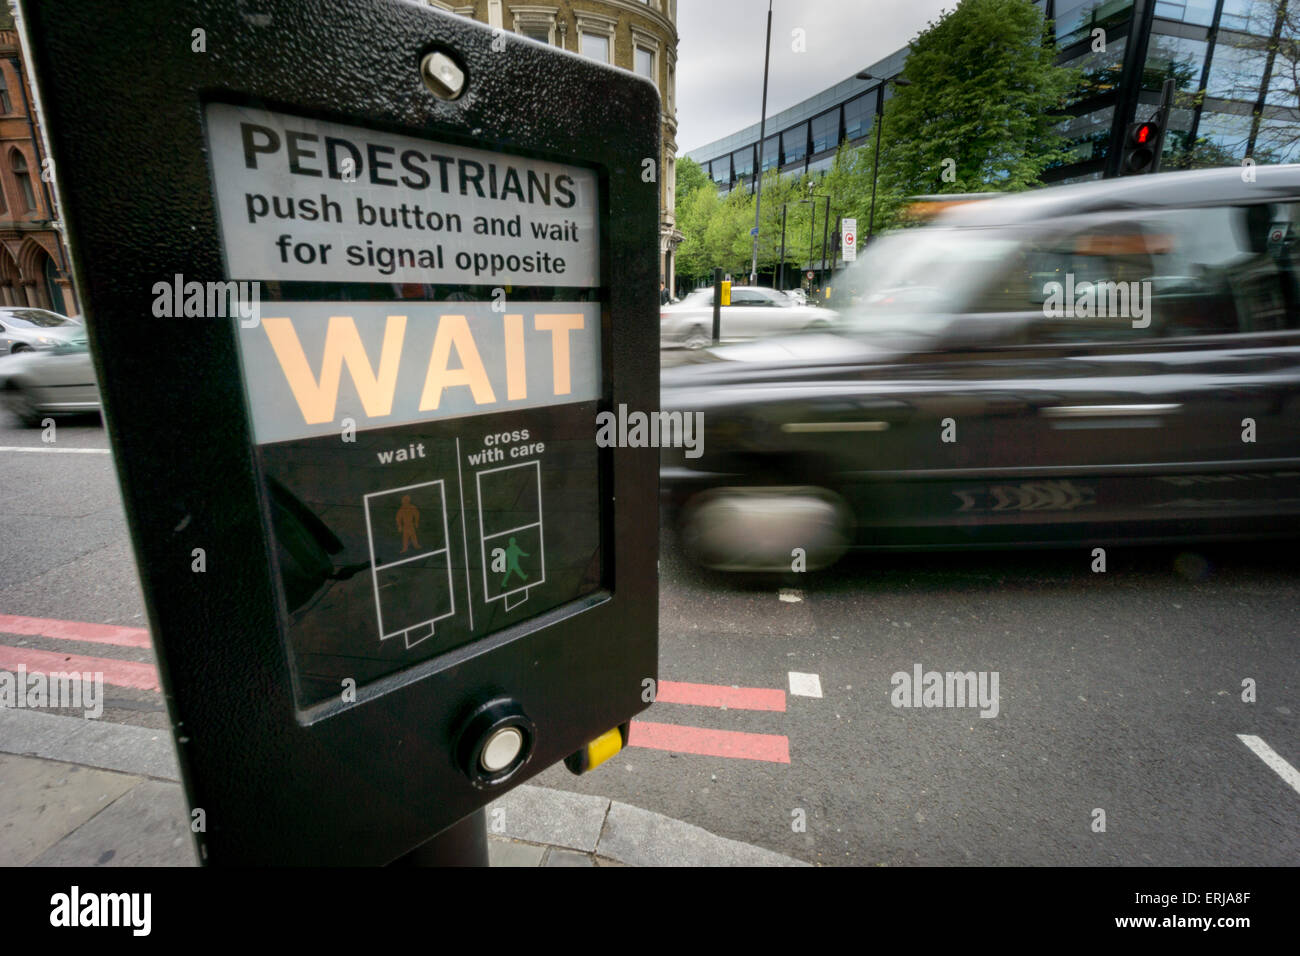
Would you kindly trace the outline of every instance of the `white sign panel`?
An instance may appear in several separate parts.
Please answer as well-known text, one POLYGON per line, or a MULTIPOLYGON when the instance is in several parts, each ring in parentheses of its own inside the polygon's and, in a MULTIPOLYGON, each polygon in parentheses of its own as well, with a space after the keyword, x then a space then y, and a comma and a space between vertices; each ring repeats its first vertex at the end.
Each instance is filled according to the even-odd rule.
POLYGON ((207 134, 229 275, 231 279, 589 288, 599 286, 598 180, 588 169, 240 106, 209 104, 206 109, 207 134))
POLYGON ((595 303, 516 303, 499 312, 489 303, 412 301, 408 302, 286 302, 265 304, 259 324, 237 329, 255 440, 260 444, 338 434, 345 418, 355 423, 357 430, 594 400, 600 396, 600 306, 595 303))
POLYGON ((856 242, 857 236, 856 219, 850 218, 843 218, 841 225, 842 234, 841 241, 842 259, 847 262, 856 260, 856 242))

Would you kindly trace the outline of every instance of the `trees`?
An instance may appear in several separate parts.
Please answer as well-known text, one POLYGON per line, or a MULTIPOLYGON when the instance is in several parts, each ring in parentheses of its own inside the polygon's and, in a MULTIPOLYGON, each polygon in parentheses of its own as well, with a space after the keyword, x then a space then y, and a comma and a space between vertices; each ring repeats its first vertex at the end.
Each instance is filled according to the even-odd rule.
POLYGON ((952 192, 1018 191, 1040 184, 1040 176, 1051 162, 1065 158, 1064 139, 1058 128, 1065 99, 1080 81, 1078 71, 1055 66, 1055 53, 1040 10, 1025 0, 965 0, 913 39, 904 74, 910 85, 896 87, 886 104, 880 162, 883 196, 878 197, 877 225, 891 220, 906 195, 952 192))
MULTIPOLYGON (((909 85, 897 85, 886 102, 877 178, 874 134, 857 148, 842 144, 828 173, 814 180, 817 196, 829 196, 831 229, 838 217, 856 217, 861 234, 868 234, 873 178, 877 193, 874 232, 895 223, 908 195, 949 192, 1016 191, 1039 185, 1042 172, 1052 162, 1065 157, 1065 137, 1059 128, 1062 108, 1082 79, 1081 71, 1058 67, 1042 14, 1029 0, 964 0, 913 39, 904 75, 909 85)), ((678 250, 678 272, 704 279, 715 265, 739 274, 749 273, 755 198, 743 187, 720 199, 699 166, 684 159, 678 163, 678 225, 687 237, 678 250), (706 185, 688 196, 683 172, 706 185)), ((771 169, 763 180, 763 213, 759 239, 759 273, 774 270, 780 258, 781 205, 787 205, 787 264, 807 263, 810 229, 814 261, 821 258, 824 206, 813 225, 811 204, 797 202, 808 197, 808 176, 779 176, 771 169)))

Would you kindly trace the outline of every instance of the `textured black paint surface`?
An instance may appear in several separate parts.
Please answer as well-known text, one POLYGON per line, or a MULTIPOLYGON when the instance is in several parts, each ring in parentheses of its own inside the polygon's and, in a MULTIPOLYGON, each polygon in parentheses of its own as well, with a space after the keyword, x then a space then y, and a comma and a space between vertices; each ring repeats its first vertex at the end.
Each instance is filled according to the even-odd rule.
POLYGON ((242 100, 346 122, 442 137, 475 146, 594 165, 602 178, 604 383, 603 407, 657 408, 657 184, 642 182, 642 160, 659 158, 659 99, 652 85, 639 77, 503 34, 504 49, 493 50, 494 31, 470 21, 394 0, 105 3, 100 0, 27 0, 23 3, 74 261, 187 792, 206 815, 207 832, 196 836, 207 863, 382 863, 392 860, 497 795, 473 788, 451 758, 453 731, 474 704, 500 692, 515 697, 538 727, 537 747, 517 784, 643 708, 640 681, 657 673, 657 458, 653 449, 607 449, 609 482, 600 497, 614 508, 603 545, 608 589, 363 688, 357 704, 295 709, 266 534, 267 503, 254 462, 231 324, 217 319, 154 318, 152 286, 177 274, 203 282, 224 278, 201 120, 204 98, 242 100), (420 55, 437 44, 453 51, 468 69, 468 90, 457 101, 438 101, 418 77, 420 55), (195 547, 206 551, 206 573, 190 570, 195 547), (206 53, 191 51, 195 29, 205 30, 206 53))

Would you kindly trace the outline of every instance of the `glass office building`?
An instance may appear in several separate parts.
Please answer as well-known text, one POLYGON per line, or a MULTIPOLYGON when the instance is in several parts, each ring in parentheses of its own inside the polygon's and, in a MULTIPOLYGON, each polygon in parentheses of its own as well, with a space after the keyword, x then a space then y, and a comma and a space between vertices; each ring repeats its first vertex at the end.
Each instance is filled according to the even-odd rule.
MULTIPOLYGON (((1300 0, 1035 0, 1053 25, 1059 64, 1082 69, 1082 80, 1061 123, 1070 147, 1066 160, 1043 174, 1046 182, 1069 182, 1115 175, 1120 144, 1131 121, 1148 119, 1157 106, 1164 79, 1173 77, 1176 91, 1162 159, 1162 170, 1241 163, 1247 156, 1262 164, 1300 161, 1300 0)), ((788 174, 828 170, 840 143, 861 144, 872 134, 879 95, 888 98, 893 88, 854 76, 770 118, 760 158, 758 123, 686 154, 701 164, 721 190, 752 186, 755 169, 779 168, 788 174)), ((863 69, 874 77, 889 78, 903 70, 908 52, 906 47, 863 69)))

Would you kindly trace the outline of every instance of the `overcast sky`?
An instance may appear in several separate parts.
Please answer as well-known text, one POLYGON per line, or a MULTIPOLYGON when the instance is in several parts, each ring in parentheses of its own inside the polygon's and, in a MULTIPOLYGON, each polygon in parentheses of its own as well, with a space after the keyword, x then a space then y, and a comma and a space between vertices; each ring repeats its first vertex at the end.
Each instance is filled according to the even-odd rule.
MULTIPOLYGON (((768 117, 836 83, 905 45, 944 9, 956 7, 954 0, 774 0, 768 104, 768 117), (807 52, 792 52, 792 30, 805 30, 807 52)), ((680 154, 759 121, 767 0, 678 0, 677 23, 679 41, 676 86, 679 128, 676 140, 680 154)))

